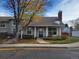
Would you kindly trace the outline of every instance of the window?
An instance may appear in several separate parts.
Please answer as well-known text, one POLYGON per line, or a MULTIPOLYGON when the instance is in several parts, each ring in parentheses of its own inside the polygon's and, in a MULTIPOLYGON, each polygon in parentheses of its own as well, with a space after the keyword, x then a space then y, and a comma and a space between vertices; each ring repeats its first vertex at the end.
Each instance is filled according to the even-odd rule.
POLYGON ((13 33, 16 33, 16 29, 13 29, 13 33))
POLYGON ((57 34, 57 29, 56 28, 52 28, 52 34, 55 35, 57 34))
POLYGON ((5 24, 0 24, 0 27, 5 27, 5 24))
POLYGON ((31 28, 28 28, 27 31, 27 35, 31 35, 31 28))
POLYGON ((28 35, 32 33, 31 32, 29 29, 27 32, 28 35))
POLYGON ((47 30, 49 30, 48 34, 49 32, 49 36, 52 36, 57 34, 57 29, 55 28, 50 28, 47 30))
POLYGON ((16 25, 16 22, 13 22, 14 25, 16 25))
POLYGON ((53 34, 56 35, 58 33, 55 31, 53 31, 53 34))
POLYGON ((56 35, 57 34, 57 30, 58 29, 54 28, 51 30, 53 31, 53 35, 56 35))

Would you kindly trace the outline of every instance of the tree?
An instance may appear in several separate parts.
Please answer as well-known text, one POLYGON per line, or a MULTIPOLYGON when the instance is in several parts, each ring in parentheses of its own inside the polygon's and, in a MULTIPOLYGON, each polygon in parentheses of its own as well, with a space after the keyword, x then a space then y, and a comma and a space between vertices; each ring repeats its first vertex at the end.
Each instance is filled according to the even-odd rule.
POLYGON ((79 30, 79 18, 75 20, 71 20, 70 23, 73 27, 74 28, 77 30, 79 30))
POLYGON ((25 29, 30 23, 33 19, 33 17, 37 15, 43 10, 43 6, 45 5, 46 1, 47 0, 7 0, 8 4, 8 6, 13 14, 14 15, 14 19, 16 22, 16 38, 18 38, 19 33, 18 35, 19 31, 20 31, 25 29), (19 25, 21 25, 21 28, 19 28, 19 25))
POLYGON ((65 24, 65 27, 69 27, 68 24, 65 24))
POLYGON ((79 26, 78 22, 75 26, 75 29, 78 30, 79 30, 79 26))

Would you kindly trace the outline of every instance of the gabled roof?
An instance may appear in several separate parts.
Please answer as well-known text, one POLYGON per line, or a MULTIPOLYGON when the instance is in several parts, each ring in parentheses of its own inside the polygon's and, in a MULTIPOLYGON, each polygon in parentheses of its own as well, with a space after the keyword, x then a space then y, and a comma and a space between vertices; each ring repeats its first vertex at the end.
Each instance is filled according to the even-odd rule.
MULTIPOLYGON (((29 26, 59 26, 59 24, 55 22, 60 20, 58 20, 58 17, 41 17, 41 19, 37 19, 32 21, 33 22, 30 22, 29 26)), ((8 21, 14 18, 12 17, 0 17, 0 21, 8 21)))
POLYGON ((42 17, 41 20, 37 21, 33 21, 28 25, 31 26, 56 26, 60 24, 56 23, 56 21, 59 21, 57 17, 42 17))
POLYGON ((12 17, 0 17, 0 21, 8 21, 14 18, 12 17))

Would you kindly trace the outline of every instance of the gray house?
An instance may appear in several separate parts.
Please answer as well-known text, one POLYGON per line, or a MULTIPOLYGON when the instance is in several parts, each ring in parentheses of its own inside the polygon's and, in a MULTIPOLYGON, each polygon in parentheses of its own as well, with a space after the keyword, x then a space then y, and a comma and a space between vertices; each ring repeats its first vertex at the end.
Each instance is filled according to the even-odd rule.
POLYGON ((13 34, 15 32, 13 31, 17 29, 15 28, 16 26, 12 17, 0 17, 0 34, 4 33, 5 35, 5 33, 9 34, 13 34))
MULTIPOLYGON (((26 29, 27 30, 22 32, 24 33, 21 33, 21 37, 23 35, 33 35, 31 36, 41 38, 48 37, 57 36, 61 36, 61 31, 63 26, 62 19, 62 11, 60 11, 59 10, 58 15, 57 17, 42 17, 42 20, 40 21, 32 21, 28 26, 26 29)), ((16 27, 15 22, 12 17, 0 17, 0 33, 3 33, 14 34, 16 30, 16 27)))

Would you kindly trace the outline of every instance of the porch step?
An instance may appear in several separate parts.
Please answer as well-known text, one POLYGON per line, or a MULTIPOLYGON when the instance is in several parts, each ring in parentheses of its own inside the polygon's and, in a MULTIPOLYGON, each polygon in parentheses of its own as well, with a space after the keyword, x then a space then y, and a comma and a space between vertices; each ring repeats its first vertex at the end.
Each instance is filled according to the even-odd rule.
POLYGON ((40 38, 37 38, 37 42, 41 44, 47 44, 49 43, 40 38))

